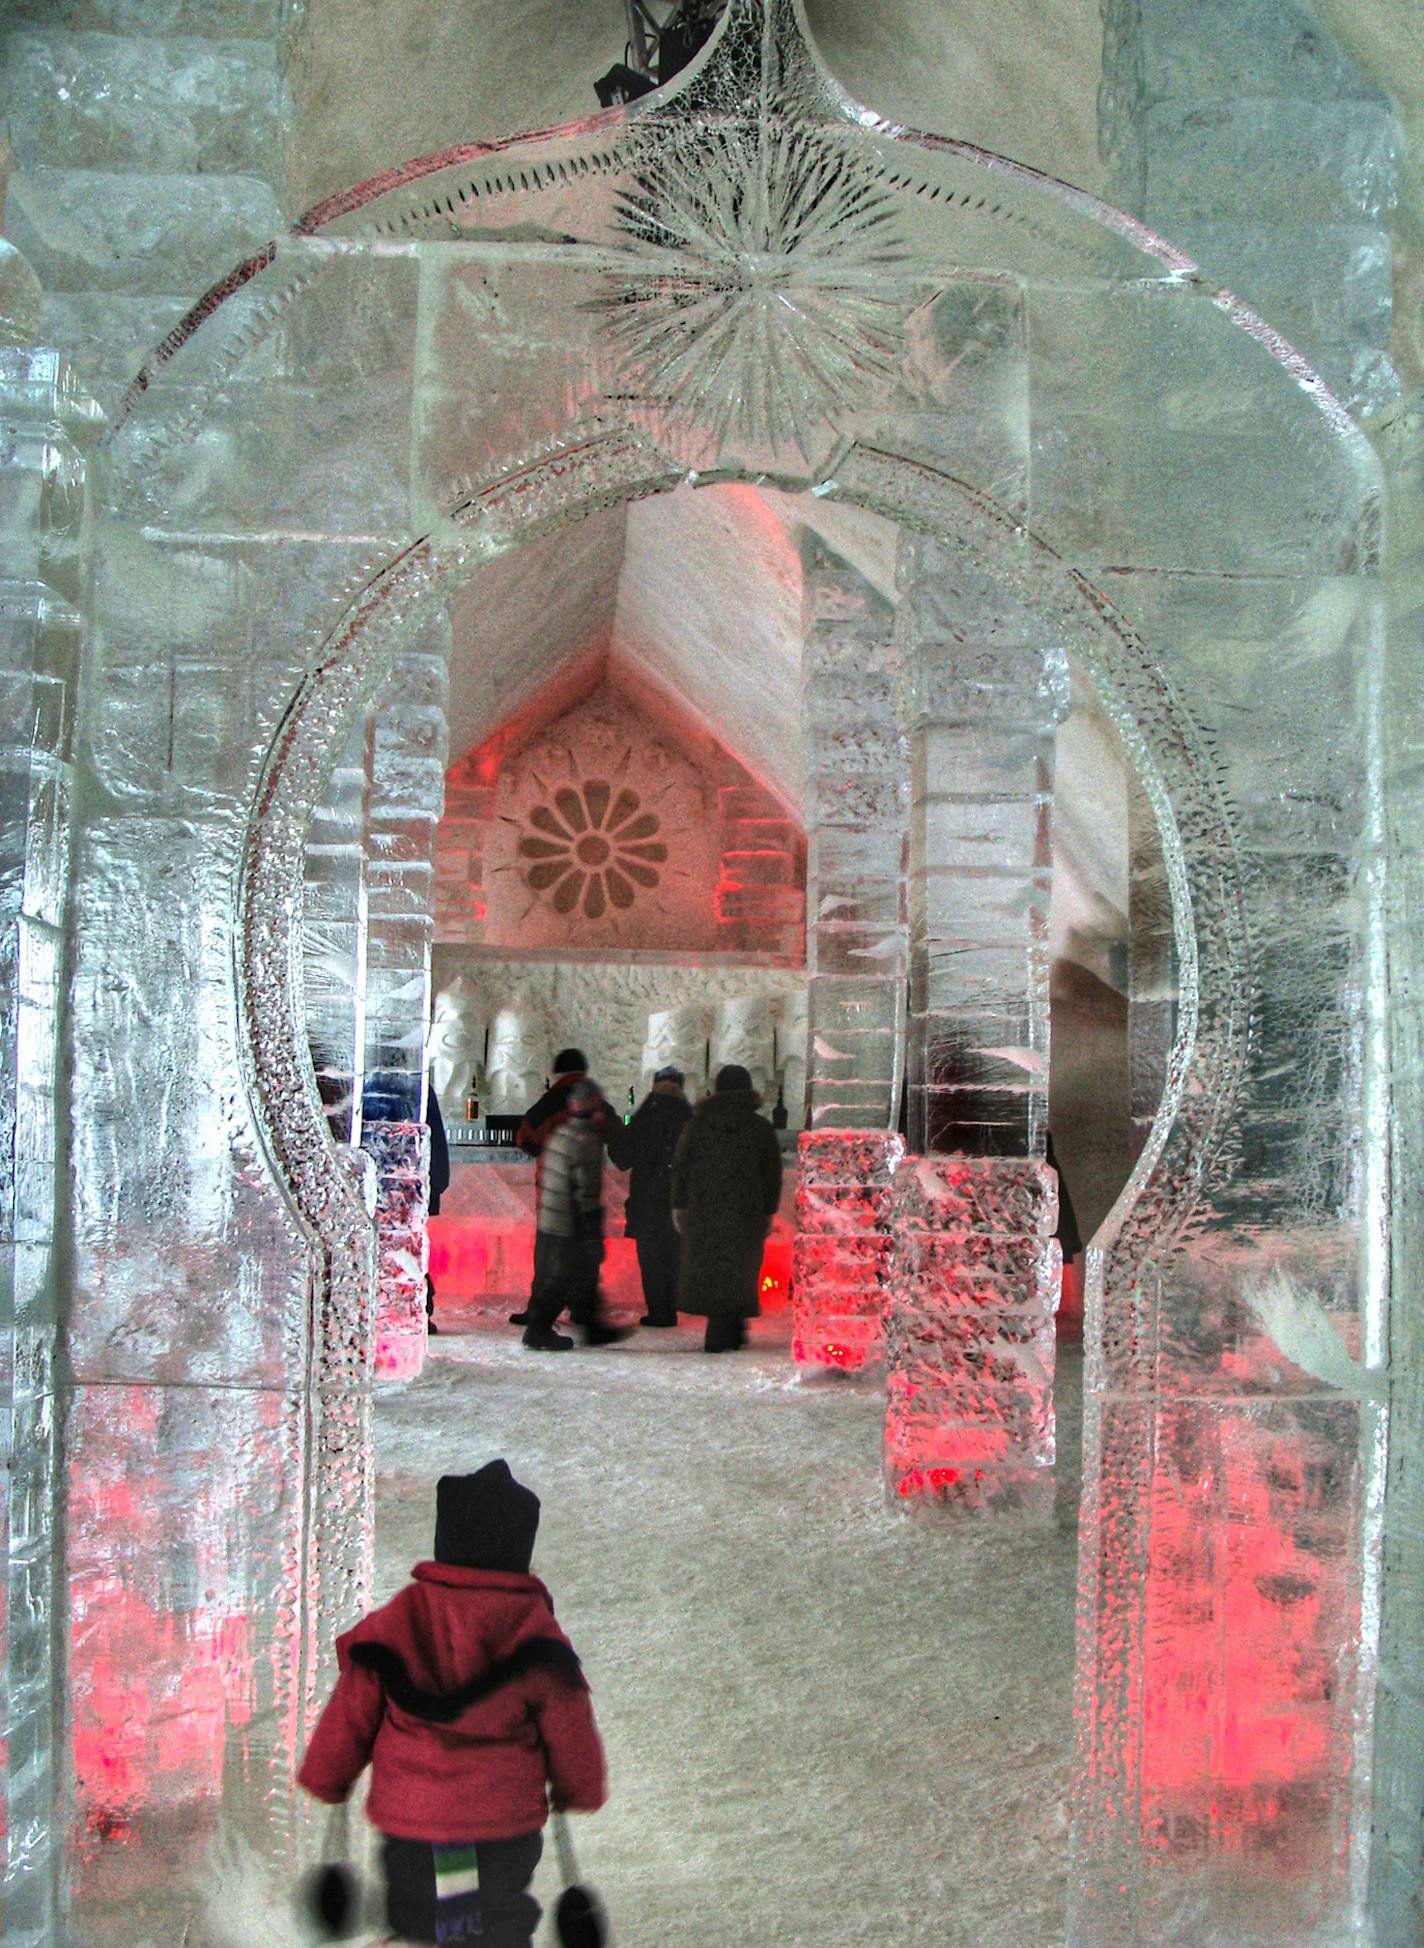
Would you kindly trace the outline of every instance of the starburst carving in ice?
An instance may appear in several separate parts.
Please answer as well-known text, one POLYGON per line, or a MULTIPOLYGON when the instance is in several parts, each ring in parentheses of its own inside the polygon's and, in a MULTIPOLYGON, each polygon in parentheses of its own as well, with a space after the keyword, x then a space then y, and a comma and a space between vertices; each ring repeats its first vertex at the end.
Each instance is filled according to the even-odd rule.
POLYGON ((761 436, 808 453, 818 427, 862 405, 894 372, 906 308, 886 282, 905 262, 892 198, 871 169, 818 129, 770 121, 691 123, 644 146, 634 165, 634 186, 621 198, 620 223, 627 239, 625 267, 611 272, 603 309, 623 379, 683 418, 710 429, 719 444, 732 435, 761 436))

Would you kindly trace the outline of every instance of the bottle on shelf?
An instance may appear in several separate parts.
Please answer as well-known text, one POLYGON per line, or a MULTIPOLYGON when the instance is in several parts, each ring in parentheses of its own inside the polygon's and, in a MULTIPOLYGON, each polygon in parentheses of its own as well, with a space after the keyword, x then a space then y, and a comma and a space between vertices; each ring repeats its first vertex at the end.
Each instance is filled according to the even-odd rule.
POLYGON ((778 1079, 777 1099, 771 1113, 771 1121, 773 1128, 779 1131, 784 1130, 788 1127, 789 1115, 784 1096, 784 1084, 778 1079))
POLYGON ((473 1124, 479 1121, 480 1108, 477 1076, 472 1075, 470 1084, 465 1103, 466 1120, 473 1124))

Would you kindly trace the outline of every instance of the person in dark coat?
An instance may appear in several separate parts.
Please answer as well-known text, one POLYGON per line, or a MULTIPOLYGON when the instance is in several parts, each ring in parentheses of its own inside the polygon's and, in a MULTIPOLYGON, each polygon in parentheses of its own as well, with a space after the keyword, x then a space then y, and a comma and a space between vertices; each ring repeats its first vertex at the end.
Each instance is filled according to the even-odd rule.
MULTIPOLYGON (((430 1134, 430 1158, 428 1216, 438 1216, 442 1194, 450 1187, 451 1169, 448 1142, 437 1094, 432 1082, 427 1082, 427 1123, 430 1134)), ((426 1309, 428 1334, 438 1334, 439 1329, 434 1319, 435 1284, 428 1270, 426 1276, 426 1309)))
POLYGON ((566 1304, 587 1345, 607 1345, 628 1336, 632 1327, 612 1326, 602 1319, 599 1280, 604 1250, 602 1192, 604 1153, 594 1120, 607 1108, 597 1082, 585 1075, 576 1079, 566 1095, 570 1114, 553 1133, 543 1154, 545 1166, 539 1191, 536 1238, 537 1279, 528 1306, 523 1345, 536 1351, 570 1350, 573 1340, 552 1330, 566 1304))
POLYGON ((706 1317, 705 1351, 734 1351, 745 1343, 745 1320, 759 1313, 759 1284, 764 1242, 781 1201, 782 1159, 776 1135, 769 1122, 756 1113, 761 1103, 745 1067, 728 1064, 718 1072, 713 1095, 699 1105, 677 1144, 671 1179, 671 1197, 676 1225, 683 1235, 678 1310, 706 1317))
MULTIPOLYGON (((573 1084, 587 1078, 588 1060, 581 1049, 571 1047, 560 1050, 554 1059, 552 1084, 526 1113, 516 1132, 516 1145, 536 1159, 535 1195, 537 1212, 542 1193, 544 1152, 556 1131, 570 1119, 568 1093, 573 1084)), ((531 1317, 530 1307, 544 1271, 541 1261, 541 1234, 536 1225, 530 1300, 524 1308, 510 1315, 510 1324, 528 1325, 531 1317)), ((594 1128, 606 1142, 617 1121, 606 1104, 601 1104, 594 1120, 594 1128)))
POLYGON ((608 1140, 608 1157, 618 1169, 631 1172, 626 1207, 625 1234, 635 1240, 646 1311, 640 1323, 648 1327, 671 1327, 677 1324, 677 1288, 681 1242, 673 1222, 670 1191, 673 1159, 679 1137, 693 1114, 683 1092, 684 1073, 671 1065, 656 1071, 651 1090, 627 1124, 617 1126, 608 1140))
POLYGON ((556 1621, 548 1590, 530 1571, 540 1503, 500 1459, 471 1474, 438 1481, 434 1560, 416 1563, 408 1586, 338 1639, 339 1678, 309 1743, 298 1777, 304 1788, 323 1803, 341 1804, 368 1763, 372 1774, 366 1814, 381 1834, 389 1926, 395 1935, 416 1942, 478 1938, 485 1948, 529 1948, 541 1909, 527 1890, 540 1856, 549 1800, 564 1810, 595 1812, 607 1799, 605 1759, 580 1661, 556 1621))

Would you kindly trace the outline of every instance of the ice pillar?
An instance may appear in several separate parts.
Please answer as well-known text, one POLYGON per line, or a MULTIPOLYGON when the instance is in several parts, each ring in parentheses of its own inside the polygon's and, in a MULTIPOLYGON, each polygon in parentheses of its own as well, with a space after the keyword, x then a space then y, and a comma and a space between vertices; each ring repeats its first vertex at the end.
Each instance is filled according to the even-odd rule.
POLYGON ((443 801, 447 730, 449 623, 442 612, 399 651, 371 727, 367 836, 366 1022, 362 1144, 376 1160, 379 1269, 377 1356, 379 1369, 391 1375, 418 1372, 424 1354, 429 1140, 425 1116, 425 1051, 430 1015, 431 948, 434 928, 435 834, 443 801))
POLYGON ((903 718, 910 738, 912 788, 909 851, 911 967, 908 1127, 914 1162, 896 1183, 885 1459, 891 1490, 903 1500, 950 1499, 975 1505, 1023 1500, 1051 1477, 1057 1248, 1050 1241, 1057 1189, 1042 1158, 1047 1126, 1049 1054, 1048 935, 1054 733, 1070 702, 1066 656, 1037 622, 938 544, 918 541, 905 549, 903 598, 897 615, 903 718))
POLYGON ((885 1349, 885 1306, 891 1250, 891 1203, 894 1174, 904 1154, 903 1140, 894 1132, 822 1130, 802 1133, 798 1145, 799 1166, 793 1258, 793 1357, 798 1365, 855 1371, 884 1357, 885 1349))
POLYGON ((901 1503, 977 1508, 1009 1505, 1045 1514, 1053 1496, 1055 1312, 1061 1275, 1061 1252, 1053 1233, 1057 1217, 1057 1175, 1045 1163, 992 1157, 909 1157, 896 1172, 893 1191, 885 1453, 888 1491, 901 1503))
POLYGON ((353 732, 315 812, 305 848, 303 931, 303 969, 307 1031, 316 1078, 334 1140, 348 1144, 360 1141, 365 1034, 366 912, 367 724, 363 720, 353 732))
POLYGON ((906 591, 897 615, 904 719, 911 746, 912 790, 909 854, 909 893, 912 948, 908 1080, 908 1134, 912 1152, 1041 1157, 1047 1125, 1049 1004, 1048 923, 1051 892, 1054 729, 1069 707, 1067 658, 1039 624, 938 544, 918 541, 907 549, 906 591))
POLYGON ((1378 1948, 1410 1948, 1419 1939, 1424 1908, 1424 1568, 1424 1306, 1424 1205, 1417 1192, 1424 1175, 1424 906, 1424 709, 1418 675, 1424 656, 1424 452, 1417 413, 1386 429, 1385 444, 1396 505, 1394 579, 1397 592, 1383 699, 1388 938, 1392 1026, 1391 1060, 1393 1219, 1391 1226, 1390 1427, 1380 1671, 1375 1734, 1372 1914, 1378 1948))
POLYGON ((898 1125, 906 965, 904 853, 908 784, 905 746, 896 721, 891 610, 862 577, 817 545, 806 562, 804 584, 803 710, 808 848, 808 958, 810 997, 809 1128, 893 1129, 898 1125))
MULTIPOLYGON (((36 1948, 59 1937, 55 1811, 61 1796, 64 1764, 56 1762, 58 1530, 56 1334, 58 1325, 56 1254, 62 1127, 57 1110, 73 787, 71 736, 86 583, 80 554, 85 522, 87 452, 99 428, 99 416, 56 353, 0 348, 0 401, 9 470, 0 521, 0 957, 0 1437, 7 1460, 4 1504, 5 1574, 0 1590, 0 1637, 4 1658, 4 1891, 7 1939, 18 1948, 36 1948)), ((13 294, 23 266, 11 254, 9 291, 13 294)))
POLYGON ((800 1147, 793 1345, 797 1363, 859 1366, 882 1352, 890 1172, 899 1153, 906 968, 904 857, 908 781, 905 745, 896 722, 892 609, 862 578, 816 543, 806 559, 804 578, 803 712, 808 836, 808 1012, 806 1134, 800 1147))

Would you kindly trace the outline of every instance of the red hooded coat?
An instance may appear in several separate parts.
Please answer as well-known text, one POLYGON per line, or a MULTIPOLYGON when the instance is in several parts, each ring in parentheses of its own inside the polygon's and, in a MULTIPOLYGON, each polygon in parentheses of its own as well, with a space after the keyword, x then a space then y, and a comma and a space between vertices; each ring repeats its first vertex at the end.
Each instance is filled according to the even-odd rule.
POLYGON ((574 1811, 597 1811, 607 1795, 605 1761, 587 1686, 543 1584, 533 1575, 459 1567, 427 1560, 414 1566, 412 1584, 338 1640, 339 1680, 314 1732, 298 1777, 315 1797, 330 1804, 343 1801, 368 1762, 373 1770, 366 1815, 380 1831, 396 1837, 450 1844, 520 1837, 543 1827, 547 1814, 546 1780, 557 1804, 574 1811))

